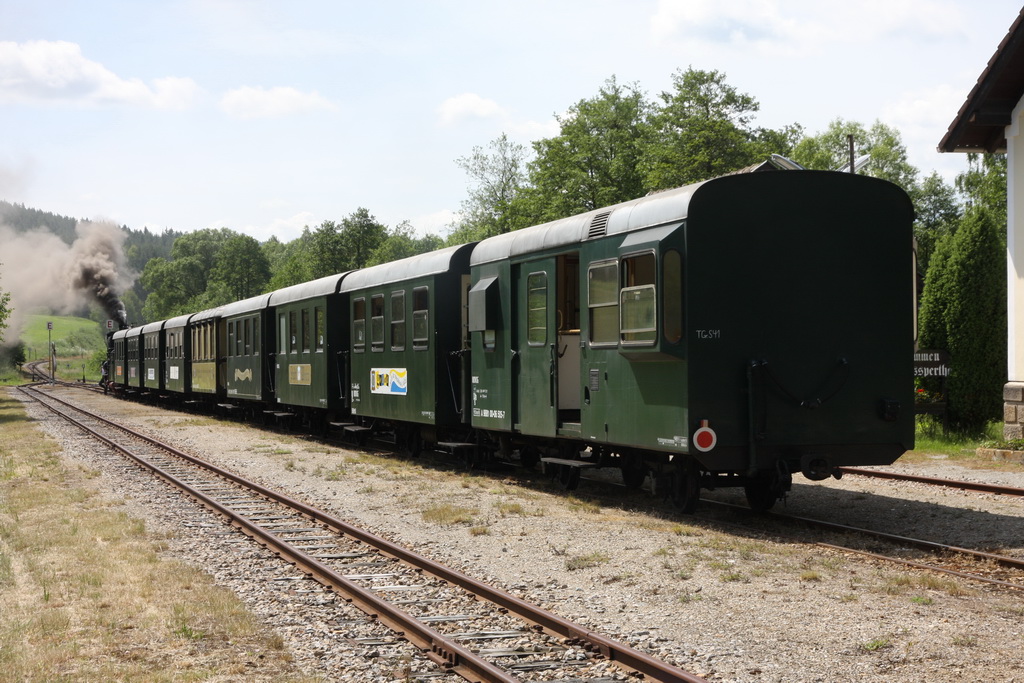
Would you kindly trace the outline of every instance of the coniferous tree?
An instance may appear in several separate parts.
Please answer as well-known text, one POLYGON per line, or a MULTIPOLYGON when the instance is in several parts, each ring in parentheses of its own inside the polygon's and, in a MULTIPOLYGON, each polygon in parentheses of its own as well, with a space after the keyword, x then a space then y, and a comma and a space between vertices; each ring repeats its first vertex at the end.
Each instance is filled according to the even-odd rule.
POLYGON ((921 348, 947 349, 951 356, 952 372, 948 382, 949 423, 957 430, 970 433, 980 432, 990 420, 999 419, 1002 413, 1002 388, 1006 380, 1006 309, 1005 252, 1002 246, 1001 227, 986 207, 976 205, 967 210, 956 232, 941 238, 934 251, 926 280, 919 322, 921 348))

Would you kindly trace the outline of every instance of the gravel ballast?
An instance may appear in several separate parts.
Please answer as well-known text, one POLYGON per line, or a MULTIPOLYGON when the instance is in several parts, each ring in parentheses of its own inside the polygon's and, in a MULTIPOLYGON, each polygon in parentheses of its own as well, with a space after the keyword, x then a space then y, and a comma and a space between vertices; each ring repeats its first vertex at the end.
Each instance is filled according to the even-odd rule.
MULTIPOLYGON (((767 532, 764 525, 743 526, 753 515, 682 515, 639 494, 613 496, 611 486, 585 480, 572 497, 557 491, 539 476, 525 477, 513 471, 468 474, 429 456, 418 461, 346 449, 243 425, 75 391, 69 397, 179 448, 295 497, 539 604, 581 624, 645 650, 712 681, 1024 681, 1024 591, 995 590, 966 580, 879 563, 767 532), (429 522, 424 515, 447 508, 461 509, 458 522, 429 522)), ((369 666, 358 645, 322 621, 317 604, 333 597, 323 592, 298 593, 289 605, 268 595, 266 575, 275 571, 264 550, 233 538, 206 513, 150 480, 126 481, 126 470, 103 464, 94 447, 36 407, 29 409, 64 446, 66 458, 87 461, 103 472, 102 481, 153 531, 173 536, 167 551, 204 569, 239 594, 252 610, 280 633, 303 669, 331 680, 399 680, 418 663, 410 647, 384 651, 369 666)), ((854 477, 817 483, 798 477, 781 511, 1024 558, 1024 503, 1020 499, 854 477)), ((928 476, 984 480, 1024 487, 1024 470, 973 471, 936 459, 933 464, 895 466, 928 476)), ((705 497, 741 503, 742 492, 716 490, 705 497)))

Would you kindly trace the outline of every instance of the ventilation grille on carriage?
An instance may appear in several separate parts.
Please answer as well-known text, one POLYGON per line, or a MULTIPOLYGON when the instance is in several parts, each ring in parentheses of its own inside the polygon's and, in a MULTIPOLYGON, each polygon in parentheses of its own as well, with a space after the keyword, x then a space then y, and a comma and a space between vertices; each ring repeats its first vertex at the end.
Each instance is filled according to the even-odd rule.
POLYGON ((606 229, 611 211, 595 215, 590 224, 587 236, 587 239, 592 239, 604 236, 606 233, 606 229))

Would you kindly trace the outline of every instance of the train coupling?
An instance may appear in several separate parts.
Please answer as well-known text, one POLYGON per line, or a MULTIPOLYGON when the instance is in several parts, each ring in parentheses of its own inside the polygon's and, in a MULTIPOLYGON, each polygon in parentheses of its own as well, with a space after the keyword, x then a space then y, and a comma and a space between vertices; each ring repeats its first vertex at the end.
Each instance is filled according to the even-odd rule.
POLYGON ((832 477, 836 479, 841 479, 842 475, 842 471, 831 464, 828 458, 820 455, 809 454, 805 455, 801 458, 801 470, 803 475, 808 479, 814 481, 820 481, 832 477))

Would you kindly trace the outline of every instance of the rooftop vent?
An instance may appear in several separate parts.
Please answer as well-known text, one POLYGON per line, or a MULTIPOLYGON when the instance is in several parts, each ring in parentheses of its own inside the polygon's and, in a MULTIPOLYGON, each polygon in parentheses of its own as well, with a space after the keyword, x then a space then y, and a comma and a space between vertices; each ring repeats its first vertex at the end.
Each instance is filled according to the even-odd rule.
POLYGON ((592 219, 588 230, 587 239, 593 239, 605 236, 608 222, 611 211, 596 214, 592 219))

